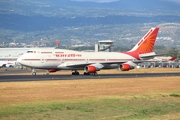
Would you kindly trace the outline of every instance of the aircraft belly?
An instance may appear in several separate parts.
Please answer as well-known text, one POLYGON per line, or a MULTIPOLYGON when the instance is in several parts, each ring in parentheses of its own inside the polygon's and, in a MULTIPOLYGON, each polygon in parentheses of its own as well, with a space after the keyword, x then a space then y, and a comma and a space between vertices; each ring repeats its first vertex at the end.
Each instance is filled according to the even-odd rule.
POLYGON ((40 66, 40 67, 45 68, 57 68, 58 65, 62 63, 54 62, 55 63, 51 63, 45 62, 47 63, 42 63, 40 66))
POLYGON ((41 68, 39 69, 48 68, 57 68, 57 66, 61 63, 48 63, 36 62, 32 62, 34 63, 30 62, 27 64, 23 64, 26 66, 28 66, 32 68, 41 68))
POLYGON ((58 69, 69 70, 84 70, 84 67, 58 67, 58 69))
POLYGON ((111 69, 118 68, 119 65, 117 64, 107 64, 109 65, 104 65, 103 69, 111 69))

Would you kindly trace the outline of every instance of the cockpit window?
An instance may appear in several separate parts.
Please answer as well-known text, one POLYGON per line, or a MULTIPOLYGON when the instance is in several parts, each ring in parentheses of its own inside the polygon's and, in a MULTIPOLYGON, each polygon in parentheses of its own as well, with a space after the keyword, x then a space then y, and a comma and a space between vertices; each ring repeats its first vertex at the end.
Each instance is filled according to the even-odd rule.
POLYGON ((27 53, 33 53, 33 51, 27 51, 27 53))

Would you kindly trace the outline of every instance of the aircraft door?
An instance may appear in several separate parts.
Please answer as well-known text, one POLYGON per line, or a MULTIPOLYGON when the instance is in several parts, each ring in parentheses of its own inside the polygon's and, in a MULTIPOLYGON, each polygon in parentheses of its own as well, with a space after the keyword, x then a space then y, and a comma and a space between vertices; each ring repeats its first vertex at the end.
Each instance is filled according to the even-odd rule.
POLYGON ((41 58, 41 63, 44 63, 45 59, 41 58))
POLYGON ((43 55, 42 54, 40 60, 41 58, 41 63, 44 63, 46 59, 45 59, 43 55))

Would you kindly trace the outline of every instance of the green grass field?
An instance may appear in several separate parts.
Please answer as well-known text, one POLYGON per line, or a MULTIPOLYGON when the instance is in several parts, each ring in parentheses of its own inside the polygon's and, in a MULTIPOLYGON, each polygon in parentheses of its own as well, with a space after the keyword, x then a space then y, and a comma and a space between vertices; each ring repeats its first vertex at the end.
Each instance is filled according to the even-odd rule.
POLYGON ((40 101, 36 102, 22 103, 6 105, 1 104, 0 115, 0 120, 12 120, 10 119, 25 120, 29 119, 36 120, 47 120, 51 119, 56 120, 54 119, 67 120, 92 120, 97 119, 97 120, 101 119, 106 120, 119 120, 124 119, 122 120, 139 119, 149 119, 153 118, 160 119, 180 119, 180 97, 173 96, 167 95, 157 95, 155 96, 133 96, 123 97, 119 96, 113 97, 114 96, 104 97, 100 97, 88 99, 75 100, 59 101, 40 102, 40 101))

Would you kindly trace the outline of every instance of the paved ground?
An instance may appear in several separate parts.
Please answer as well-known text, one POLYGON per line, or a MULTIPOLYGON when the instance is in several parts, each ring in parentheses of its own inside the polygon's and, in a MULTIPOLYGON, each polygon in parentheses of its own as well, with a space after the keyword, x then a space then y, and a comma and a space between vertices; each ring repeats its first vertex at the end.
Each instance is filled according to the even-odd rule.
POLYGON ((143 71, 134 70, 134 72, 122 72, 115 70, 108 70, 99 72, 99 74, 95 75, 73 75, 69 74, 72 72, 68 71, 62 71, 48 75, 43 75, 44 71, 45 70, 38 70, 37 73, 39 73, 38 75, 34 76, 30 75, 31 71, 30 70, 12 69, 7 70, 9 71, 1 70, 0 71, 0 82, 9 82, 26 81, 36 81, 53 80, 76 80, 93 79, 98 79, 115 78, 128 78, 145 77, 155 77, 172 76, 180 76, 180 72, 171 71, 171 72, 164 71, 162 72, 151 72, 146 69, 145 70, 147 71, 141 72, 143 71))

